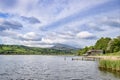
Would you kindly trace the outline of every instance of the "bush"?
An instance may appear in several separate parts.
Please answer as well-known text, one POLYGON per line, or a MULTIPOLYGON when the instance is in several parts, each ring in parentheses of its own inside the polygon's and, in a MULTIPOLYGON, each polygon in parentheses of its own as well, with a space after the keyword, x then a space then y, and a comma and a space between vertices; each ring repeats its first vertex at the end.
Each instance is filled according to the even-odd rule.
POLYGON ((116 71, 120 71, 120 60, 100 60, 99 65, 100 68, 109 69, 116 71))

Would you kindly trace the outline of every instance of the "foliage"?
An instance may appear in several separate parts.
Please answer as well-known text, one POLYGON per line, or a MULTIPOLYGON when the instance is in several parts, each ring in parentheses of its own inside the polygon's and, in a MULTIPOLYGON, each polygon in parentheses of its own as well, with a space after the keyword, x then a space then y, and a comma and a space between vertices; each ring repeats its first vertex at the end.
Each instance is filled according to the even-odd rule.
POLYGON ((107 51, 111 53, 120 51, 120 39, 119 38, 115 38, 109 42, 107 49, 107 51))
POLYGON ((97 50, 103 50, 104 53, 110 53, 119 52, 120 50, 120 36, 118 36, 118 37, 113 39, 109 38, 108 37, 104 38, 103 37, 98 40, 97 41, 94 46, 87 47, 87 46, 84 48, 78 51, 78 55, 83 55, 84 54, 89 50, 93 48, 97 50))
POLYGON ((60 50, 48 48, 42 48, 34 47, 30 47, 19 45, 0 45, 0 54, 17 54, 22 55, 27 54, 31 54, 44 55, 61 55, 74 54, 74 51, 72 50, 60 50))
POLYGON ((111 39, 112 38, 102 38, 104 37, 100 38, 99 41, 98 39, 94 47, 95 49, 99 49, 106 50, 107 47, 109 42, 111 39))
POLYGON ((93 46, 87 47, 86 45, 86 47, 78 51, 78 55, 83 55, 84 54, 89 50, 93 48, 93 46))
POLYGON ((120 50, 119 52, 111 53, 107 53, 103 55, 103 54, 99 56, 120 56, 120 50))
POLYGON ((111 38, 105 37, 107 38, 102 38, 104 37, 100 38, 99 41, 98 39, 94 47, 96 49, 104 50, 103 51, 104 55, 107 51, 106 48, 107 50, 108 44, 111 40, 111 38))

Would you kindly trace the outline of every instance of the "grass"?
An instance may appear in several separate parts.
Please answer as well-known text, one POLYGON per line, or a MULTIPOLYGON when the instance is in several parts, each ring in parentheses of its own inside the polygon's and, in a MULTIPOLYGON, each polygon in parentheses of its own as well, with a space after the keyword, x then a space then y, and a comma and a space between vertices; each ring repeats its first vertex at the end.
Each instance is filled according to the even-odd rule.
POLYGON ((95 56, 90 56, 88 57, 96 58, 100 58, 99 65, 99 66, 101 69, 115 71, 120 72, 120 50, 119 52, 113 53, 109 53, 95 56))
POLYGON ((112 60, 102 59, 101 61, 100 59, 99 66, 100 68, 107 69, 114 71, 116 71, 120 72, 120 60, 112 60))
POLYGON ((99 67, 104 69, 108 69, 113 71, 117 71, 120 72, 120 50, 119 52, 113 53, 109 53, 101 55, 101 59, 102 58, 99 63, 99 67))
POLYGON ((97 56, 120 56, 120 51, 118 52, 112 53, 100 54, 94 55, 97 56))

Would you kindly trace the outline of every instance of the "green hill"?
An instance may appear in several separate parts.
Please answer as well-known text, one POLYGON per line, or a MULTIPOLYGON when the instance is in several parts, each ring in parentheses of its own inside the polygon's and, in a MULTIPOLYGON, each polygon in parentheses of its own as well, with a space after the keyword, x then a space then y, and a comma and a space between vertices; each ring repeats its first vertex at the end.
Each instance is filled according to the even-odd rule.
POLYGON ((32 54, 39 55, 69 55, 70 53, 70 55, 75 53, 74 50, 62 50, 50 48, 43 48, 33 47, 29 47, 21 45, 0 45, 0 54, 13 54, 26 55, 32 54))

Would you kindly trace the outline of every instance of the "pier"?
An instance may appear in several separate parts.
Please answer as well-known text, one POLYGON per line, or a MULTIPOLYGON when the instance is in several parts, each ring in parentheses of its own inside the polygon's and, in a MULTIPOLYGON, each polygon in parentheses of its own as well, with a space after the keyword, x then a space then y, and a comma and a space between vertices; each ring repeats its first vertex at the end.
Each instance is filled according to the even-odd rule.
POLYGON ((72 58, 72 60, 77 60, 90 61, 96 61, 101 59, 102 58, 90 57, 84 57, 84 56, 80 58, 72 58))

